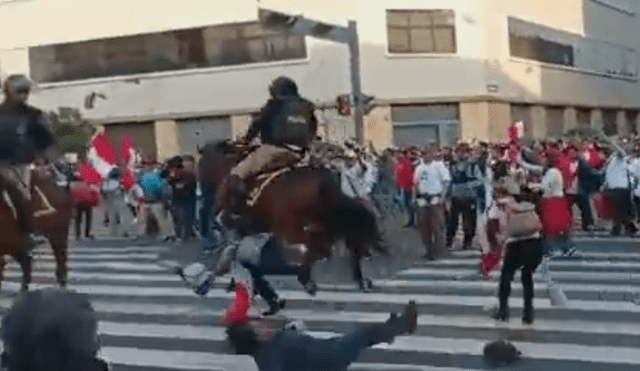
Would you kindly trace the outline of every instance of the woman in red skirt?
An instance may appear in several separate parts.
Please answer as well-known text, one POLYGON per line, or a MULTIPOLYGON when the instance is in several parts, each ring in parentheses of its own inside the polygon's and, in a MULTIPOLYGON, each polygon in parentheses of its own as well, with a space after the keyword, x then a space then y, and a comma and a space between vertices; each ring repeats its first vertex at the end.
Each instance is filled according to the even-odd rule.
POLYGON ((560 247, 564 255, 573 255, 576 251, 570 239, 570 230, 572 222, 572 217, 569 200, 564 194, 563 179, 562 174, 556 165, 557 160, 557 156, 548 156, 543 178, 541 182, 542 199, 541 204, 541 213, 540 217, 543 228, 542 233, 545 238, 546 244, 546 252, 549 253, 552 247, 560 247))
POLYGON ((540 219, 543 226, 542 234, 545 240, 545 253, 548 255, 554 247, 559 247, 564 255, 569 256, 573 255, 577 252, 570 239, 570 229, 572 222, 572 216, 570 208, 570 203, 564 192, 564 185, 561 171, 557 168, 557 163, 559 152, 555 147, 547 148, 544 158, 545 166, 538 166, 521 161, 521 164, 528 170, 536 173, 543 174, 540 186, 540 190, 542 194, 542 200, 540 204, 540 219))

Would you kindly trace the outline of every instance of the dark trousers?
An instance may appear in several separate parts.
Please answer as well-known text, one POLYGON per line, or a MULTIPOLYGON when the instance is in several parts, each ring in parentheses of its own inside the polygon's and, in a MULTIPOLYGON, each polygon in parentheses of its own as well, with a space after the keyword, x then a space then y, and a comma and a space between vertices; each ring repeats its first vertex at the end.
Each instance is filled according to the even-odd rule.
POLYGON ((274 239, 272 239, 261 249, 260 266, 256 266, 251 264, 242 264, 249 271, 258 294, 267 302, 272 302, 278 298, 278 296, 270 283, 263 277, 268 274, 277 275, 298 275, 299 271, 298 266, 289 265, 283 257, 274 239))
POLYGON ((320 339, 295 331, 289 331, 285 330, 282 336, 277 337, 280 343, 271 343, 267 350, 278 354, 266 354, 258 360, 259 369, 288 371, 309 370, 318 370, 347 371, 350 364, 358 359, 362 351, 374 345, 385 342, 392 342, 398 331, 385 323, 364 325, 341 336, 329 339, 320 339), (286 364, 266 364, 273 359, 281 361, 286 360, 286 364))
POLYGON ((517 269, 522 269, 521 279, 523 287, 524 306, 525 310, 533 308, 532 303, 534 295, 534 289, 532 277, 535 270, 541 262, 542 258, 543 247, 542 240, 538 238, 528 240, 518 241, 507 244, 507 249, 501 274, 499 295, 500 303, 500 309, 505 311, 508 307, 508 299, 511 292, 511 282, 517 269))
POLYGON ((567 195, 569 202, 569 206, 571 213, 573 210, 573 205, 576 204, 580 210, 582 217, 582 227, 585 231, 589 226, 593 226, 594 222, 591 208, 590 203, 590 198, 589 194, 583 193, 579 193, 574 195, 567 195))
POLYGON ((619 188, 617 189, 611 189, 607 191, 614 203, 615 217, 613 231, 615 233, 620 233, 623 225, 628 232, 636 232, 637 228, 632 221, 632 208, 631 189, 619 188))
POLYGON ((76 237, 80 238, 81 234, 81 228, 82 218, 84 214, 85 228, 85 237, 89 237, 91 233, 92 217, 92 211, 93 207, 88 205, 76 205, 76 216, 75 221, 76 233, 76 237))
POLYGON ((177 237, 187 240, 192 236, 195 219, 195 215, 196 201, 195 197, 183 197, 185 198, 176 199, 172 208, 175 227, 177 237))
POLYGON ((451 246, 453 242, 458 226, 460 214, 462 213, 464 237, 464 248, 470 247, 475 233, 477 221, 477 213, 476 202, 474 199, 466 198, 452 198, 449 216, 447 234, 447 246, 451 246))
POLYGON ((201 186, 202 196, 203 197, 202 206, 199 212, 200 216, 200 232, 203 237, 207 236, 210 232, 210 223, 211 215, 215 201, 216 191, 216 185, 212 183, 202 182, 200 186, 201 186))
POLYGON ((416 220, 415 215, 415 210, 413 206, 411 201, 412 197, 412 190, 406 189, 401 189, 400 191, 401 193, 403 205, 405 208, 407 212, 408 216, 408 220, 407 224, 410 225, 415 225, 416 220))

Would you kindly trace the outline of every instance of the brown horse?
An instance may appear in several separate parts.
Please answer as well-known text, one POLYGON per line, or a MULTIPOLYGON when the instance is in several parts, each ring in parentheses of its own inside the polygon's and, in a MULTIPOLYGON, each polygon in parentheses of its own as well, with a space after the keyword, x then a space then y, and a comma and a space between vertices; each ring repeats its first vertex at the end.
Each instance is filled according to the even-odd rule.
MULTIPOLYGON (((242 235, 260 232, 270 232, 280 245, 304 245, 306 249, 303 255, 298 279, 309 293, 315 293, 315 285, 311 280, 311 266, 318 260, 331 257, 333 244, 343 239, 354 258, 354 278, 359 282, 361 289, 366 290, 370 282, 362 277, 359 263, 360 259, 371 255, 372 250, 384 255, 388 255, 387 247, 383 242, 374 214, 359 202, 343 194, 337 176, 330 170, 317 166, 293 168, 277 176, 265 185, 259 197, 252 206, 243 203, 239 210, 242 217, 239 226, 242 235)), ((208 165, 210 180, 218 184, 218 207, 228 207, 231 199, 228 185, 225 180, 231 169, 245 153, 242 148, 236 153, 236 145, 227 141, 208 145, 203 151, 201 161, 208 165)), ((248 180, 248 189, 254 188, 259 180, 248 180)))
MULTIPOLYGON (((53 250, 56 262, 56 277, 58 284, 62 287, 66 287, 68 279, 67 263, 69 230, 72 213, 72 201, 68 189, 58 186, 51 177, 34 170, 32 174, 32 182, 31 199, 35 220, 35 224, 37 231, 47 238, 53 250)), ((3 191, 0 200, 0 232, 3 237, 0 241, 0 253, 3 257, 0 263, 0 285, 4 277, 4 270, 7 264, 6 255, 12 256, 19 262, 23 273, 22 290, 26 292, 31 281, 32 255, 22 250, 19 240, 18 225, 13 209, 6 200, 3 191)))

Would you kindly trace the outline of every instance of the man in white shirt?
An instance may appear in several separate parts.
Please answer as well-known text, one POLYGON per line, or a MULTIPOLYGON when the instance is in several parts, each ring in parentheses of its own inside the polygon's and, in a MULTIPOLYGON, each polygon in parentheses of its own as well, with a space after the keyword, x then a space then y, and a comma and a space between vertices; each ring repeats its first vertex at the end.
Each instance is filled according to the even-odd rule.
POLYGON ((421 162, 416 169, 414 177, 415 192, 419 210, 419 229, 426 251, 425 258, 429 260, 435 260, 445 251, 445 196, 451 180, 450 172, 442 161, 438 161, 434 160, 434 154, 432 150, 426 150, 421 162))
POLYGON ((622 225, 624 225, 628 233, 632 234, 637 232, 637 228, 634 224, 631 217, 631 190, 633 187, 633 181, 630 169, 629 158, 619 150, 612 155, 605 172, 605 188, 613 200, 616 213, 612 235, 618 235, 621 233, 622 225))

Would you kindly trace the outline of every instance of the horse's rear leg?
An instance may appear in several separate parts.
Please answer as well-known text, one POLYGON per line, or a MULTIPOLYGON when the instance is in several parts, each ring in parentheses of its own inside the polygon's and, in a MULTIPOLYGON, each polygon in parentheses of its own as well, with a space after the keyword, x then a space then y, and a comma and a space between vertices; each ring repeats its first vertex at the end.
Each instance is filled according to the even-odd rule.
POLYGON ((27 292, 32 279, 32 262, 33 258, 30 253, 21 253, 15 257, 19 263, 21 267, 23 275, 22 283, 21 288, 21 292, 27 292))

